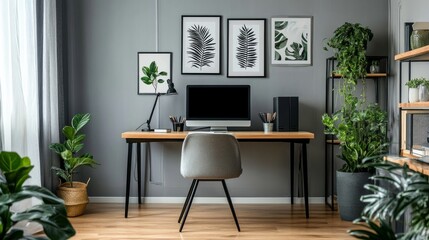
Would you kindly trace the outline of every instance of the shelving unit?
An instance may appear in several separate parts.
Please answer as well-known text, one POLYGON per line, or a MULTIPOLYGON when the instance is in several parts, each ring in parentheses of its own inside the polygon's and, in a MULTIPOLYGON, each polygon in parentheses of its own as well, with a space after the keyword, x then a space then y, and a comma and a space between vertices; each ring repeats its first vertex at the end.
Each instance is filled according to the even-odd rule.
POLYGON ((412 130, 409 140, 410 141, 407 145, 407 121, 410 121, 409 125, 409 129, 413 130, 413 125, 412 120, 414 115, 419 114, 429 114, 429 102, 417 102, 413 103, 403 102, 402 96, 403 66, 404 64, 408 64, 408 80, 412 79, 411 75, 412 71, 412 63, 419 62, 429 62, 429 46, 425 46, 420 48, 409 51, 395 55, 395 60, 400 61, 399 78, 399 98, 401 102, 399 104, 400 115, 399 117, 400 121, 399 132, 399 151, 398 156, 387 156, 386 158, 387 160, 401 164, 407 163, 413 165, 411 168, 417 169, 421 169, 421 165, 429 165, 424 163, 418 162, 412 159, 418 158, 416 155, 415 157, 407 146, 412 146, 413 137, 412 136, 412 130), (397 160, 402 158, 401 162, 397 160), (412 116, 408 119, 407 116, 412 116))
MULTIPOLYGON (((335 210, 334 191, 335 171, 335 155, 334 157, 335 147, 341 143, 331 135, 326 134, 325 137, 325 203, 333 210, 335 210)), ((380 94, 383 89, 384 91, 385 108, 387 109, 387 103, 388 95, 386 90, 388 89, 388 83, 387 79, 388 75, 387 71, 388 69, 388 62, 386 56, 367 56, 368 65, 374 60, 380 60, 380 73, 369 73, 369 65, 368 70, 365 80, 370 79, 374 80, 375 86, 374 91, 376 103, 380 103, 380 94)), ((326 81, 325 104, 325 113, 332 114, 335 110, 335 94, 336 86, 336 82, 342 80, 342 75, 335 73, 337 61, 335 57, 326 58, 326 81)))

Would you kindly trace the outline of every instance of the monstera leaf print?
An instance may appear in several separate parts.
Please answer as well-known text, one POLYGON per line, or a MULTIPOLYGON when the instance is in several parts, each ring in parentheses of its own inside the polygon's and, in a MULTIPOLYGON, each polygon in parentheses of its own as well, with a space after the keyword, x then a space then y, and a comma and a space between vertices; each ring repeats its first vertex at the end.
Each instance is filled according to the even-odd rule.
MULTIPOLYGON (((275 47, 276 50, 280 50, 286 47, 288 40, 283 33, 279 32, 282 30, 283 30, 288 26, 288 22, 286 21, 276 21, 275 24, 275 47)), ((275 56, 274 56, 276 60, 281 60, 281 54, 276 51, 275 52, 275 56)))
POLYGON ((252 28, 247 28, 245 24, 244 26, 240 28, 240 32, 238 36, 237 35, 238 44, 236 56, 237 60, 240 67, 245 69, 254 67, 257 59, 257 56, 256 47, 258 43, 256 40, 255 34, 252 28))
POLYGON ((196 25, 192 25, 187 31, 190 44, 187 51, 191 60, 187 62, 192 64, 192 67, 199 68, 201 71, 203 67, 210 67, 210 64, 213 63, 213 59, 215 56, 215 46, 214 48, 215 43, 213 38, 210 33, 208 28, 204 26, 196 25))
POLYGON ((300 60, 307 60, 308 44, 307 36, 303 34, 301 34, 301 42, 302 44, 295 42, 294 42, 288 47, 292 50, 290 50, 287 48, 286 47, 285 53, 287 57, 287 59, 300 60))

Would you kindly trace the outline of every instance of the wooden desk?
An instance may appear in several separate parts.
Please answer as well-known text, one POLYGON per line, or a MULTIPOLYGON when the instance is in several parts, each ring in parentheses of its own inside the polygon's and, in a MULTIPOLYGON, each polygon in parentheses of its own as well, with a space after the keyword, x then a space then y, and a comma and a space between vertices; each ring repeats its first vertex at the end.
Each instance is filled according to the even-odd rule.
MULTIPOLYGON (((314 134, 310 132, 277 132, 265 133, 261 131, 238 131, 236 132, 230 132, 241 142, 286 142, 290 143, 290 147, 291 193, 291 204, 293 204, 294 182, 294 144, 299 142, 302 146, 303 171, 304 179, 304 198, 305 202, 306 218, 309 218, 308 193, 307 153, 307 144, 312 139, 314 139, 314 134)), ((130 132, 126 132, 122 133, 122 138, 125 139, 128 146, 127 169, 126 202, 125 200, 125 218, 128 218, 128 210, 130 190, 130 181, 132 161, 132 154, 133 144, 137 143, 137 155, 138 189, 138 203, 141 204, 141 143, 146 142, 182 142, 185 138, 188 132, 181 132, 161 133, 149 132, 134 131, 130 132)))

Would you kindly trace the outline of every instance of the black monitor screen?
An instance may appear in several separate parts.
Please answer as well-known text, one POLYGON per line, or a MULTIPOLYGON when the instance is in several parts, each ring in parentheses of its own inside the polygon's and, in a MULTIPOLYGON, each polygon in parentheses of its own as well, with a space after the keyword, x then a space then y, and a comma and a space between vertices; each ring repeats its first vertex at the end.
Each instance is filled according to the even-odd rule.
POLYGON ((187 85, 186 108, 186 116, 187 120, 250 120, 250 85, 187 85))

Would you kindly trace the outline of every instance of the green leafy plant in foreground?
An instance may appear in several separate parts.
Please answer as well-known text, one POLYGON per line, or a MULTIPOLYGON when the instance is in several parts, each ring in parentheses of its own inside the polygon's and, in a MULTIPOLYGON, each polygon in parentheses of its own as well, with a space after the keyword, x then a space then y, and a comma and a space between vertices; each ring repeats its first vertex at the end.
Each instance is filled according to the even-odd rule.
POLYGON ((383 186, 390 186, 388 187, 383 187, 379 184, 366 184, 364 188, 368 190, 372 193, 361 197, 361 201, 367 203, 360 219, 355 220, 355 224, 365 227, 362 229, 354 229, 349 231, 350 235, 360 239, 368 239, 397 240, 395 239, 408 240, 429 239, 429 186, 428 177, 424 175, 409 169, 408 165, 400 166, 386 162, 374 165, 379 169, 383 169, 385 173, 376 175, 371 178, 378 183, 387 183, 383 186), (394 233, 393 228, 393 223, 401 218, 407 212, 411 213, 411 218, 408 224, 408 230, 403 233, 394 233))
POLYGON ((21 158, 16 152, 3 152, 0 152, 0 169, 2 174, 0 174, 0 239, 10 240, 15 239, 67 239, 76 234, 75 231, 67 218, 63 200, 59 198, 45 188, 33 185, 23 185, 26 180, 30 177, 29 174, 33 167, 29 158, 25 157, 21 158), (42 236, 35 237, 29 236, 24 236, 24 230, 13 227, 20 221, 25 221, 36 222, 42 225, 46 237, 42 236), (21 212, 15 212, 11 211, 11 207, 15 203, 25 199, 33 198, 33 197, 42 201, 42 203, 31 207, 21 212))
POLYGON ((409 87, 410 88, 417 88, 421 85, 425 85, 425 86, 429 85, 429 81, 426 79, 422 77, 420 78, 414 78, 405 83, 405 85, 409 87))

